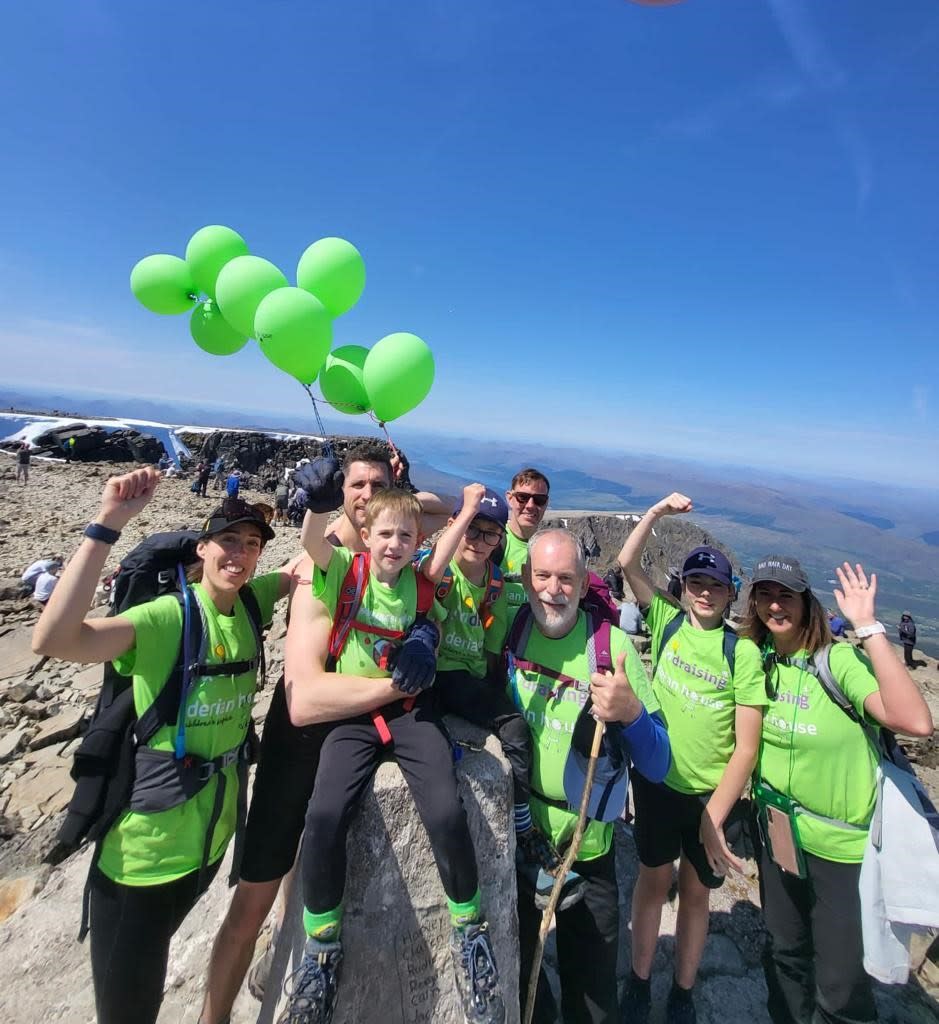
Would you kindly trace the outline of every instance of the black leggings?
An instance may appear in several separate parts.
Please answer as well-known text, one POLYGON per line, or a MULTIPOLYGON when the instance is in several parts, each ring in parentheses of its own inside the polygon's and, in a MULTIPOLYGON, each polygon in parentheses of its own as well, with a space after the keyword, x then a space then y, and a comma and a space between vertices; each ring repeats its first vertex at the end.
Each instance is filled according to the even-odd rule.
POLYGON ((221 858, 205 871, 202 888, 198 887, 198 871, 166 884, 136 887, 116 883, 94 867, 90 880, 90 949, 98 1024, 155 1024, 162 1000, 171 938, 217 873, 221 863, 221 858))
POLYGON ((499 738, 513 774, 513 803, 528 804, 530 796, 530 780, 531 748, 529 728, 523 717, 498 683, 488 678, 478 678, 465 671, 456 670, 437 673, 434 688, 440 712, 456 714, 472 723, 491 730, 499 738))
POLYGON ((342 901, 346 871, 346 835, 360 797, 386 752, 394 756, 404 775, 429 838, 446 895, 452 902, 465 903, 474 897, 479 883, 473 846, 454 773, 451 749, 429 694, 425 693, 411 712, 405 712, 401 701, 381 709, 393 738, 385 748, 369 715, 335 725, 323 744, 314 790, 307 812, 306 831, 301 854, 304 901, 306 908, 315 914, 334 910, 342 901))

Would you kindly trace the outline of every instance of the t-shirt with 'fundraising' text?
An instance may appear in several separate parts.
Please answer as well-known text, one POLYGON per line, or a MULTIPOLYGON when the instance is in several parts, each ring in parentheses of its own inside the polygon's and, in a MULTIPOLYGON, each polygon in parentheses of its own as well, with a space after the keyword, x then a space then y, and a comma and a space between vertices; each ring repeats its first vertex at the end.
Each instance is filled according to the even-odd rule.
MULTIPOLYGON (((795 816, 800 844, 805 851, 833 861, 855 863, 862 861, 874 805, 877 758, 862 728, 832 701, 814 675, 795 664, 778 664, 770 671, 769 686, 774 697, 764 718, 758 776, 776 790, 792 798, 807 811, 856 827, 848 828, 800 813, 795 816)), ((864 715, 864 700, 879 689, 868 658, 848 643, 834 643, 830 650, 829 663, 832 673, 858 713, 864 715)), ((809 657, 804 650, 789 657, 788 662, 806 661, 809 657)))
POLYGON ((768 703, 760 651, 750 639, 738 638, 735 648, 733 677, 723 652, 724 629, 698 630, 686 619, 661 651, 664 629, 682 611, 656 593, 646 615, 652 637, 653 662, 656 666, 652 683, 669 735, 672 759, 665 783, 674 790, 688 794, 707 793, 717 787, 735 747, 735 718, 737 705, 765 707, 768 703))

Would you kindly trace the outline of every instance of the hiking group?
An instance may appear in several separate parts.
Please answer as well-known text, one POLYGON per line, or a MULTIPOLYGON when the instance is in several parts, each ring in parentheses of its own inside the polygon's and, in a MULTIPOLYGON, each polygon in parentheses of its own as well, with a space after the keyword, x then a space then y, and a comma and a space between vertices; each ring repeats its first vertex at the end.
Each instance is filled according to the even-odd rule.
POLYGON ((878 758, 864 724, 924 736, 933 731, 929 710, 875 617, 876 577, 845 561, 833 596, 864 648, 832 642, 826 613, 796 560, 771 555, 755 565, 740 634, 726 623, 737 592, 730 562, 716 547, 695 547, 680 566, 678 596, 656 588, 643 566, 643 552, 659 518, 691 512, 692 501, 677 492, 654 505, 634 526, 617 560, 652 635, 651 681, 603 585, 588 571, 582 545, 568 530, 542 527, 550 481, 536 468, 519 471, 504 494, 470 483, 457 501, 394 486, 396 467, 383 446, 368 445, 298 466, 293 475, 306 500, 301 553, 275 572, 253 575, 272 531, 267 512, 230 494, 193 534, 150 539, 134 598, 128 583, 111 617, 85 618, 111 546, 151 498, 161 476, 145 468, 108 480, 97 515, 57 584, 34 631, 34 650, 66 660, 109 663, 99 704, 72 771, 79 780, 63 832, 67 845, 95 842, 85 908, 98 1020, 103 1024, 155 1022, 161 1005, 171 937, 215 876, 232 837, 234 894, 210 956, 200 1024, 227 1022, 282 882, 297 865, 307 943, 300 966, 287 981, 286 1024, 328 1024, 342 995, 342 932, 348 827, 379 762, 392 757, 400 767, 427 833, 450 914, 452 964, 464 1018, 476 1024, 517 1018, 505 1003, 444 714, 457 714, 496 733, 511 768, 517 876, 521 1002, 537 957, 542 911, 557 885, 556 934, 561 1007, 540 973, 533 1016, 537 1022, 646 1022, 651 1012, 650 981, 662 913, 677 859, 679 904, 673 978, 665 1013, 670 1024, 695 1020, 694 986, 707 935, 709 895, 741 862, 735 848, 745 832, 757 845, 762 909, 770 937, 765 958, 769 1013, 775 1023, 872 1021, 877 1017, 864 960, 858 881, 875 805, 878 758), (630 977, 618 994, 619 890, 613 846, 614 822, 625 816, 630 781, 640 873, 632 895, 630 977), (250 719, 266 625, 282 598, 290 599, 283 674, 274 689, 258 752, 250 719), (583 830, 577 813, 592 763, 596 766, 583 830), (558 877, 575 829, 582 838, 571 868, 558 877), (249 807, 246 769, 256 759, 258 767, 249 807), (754 804, 741 800, 752 783, 754 804))

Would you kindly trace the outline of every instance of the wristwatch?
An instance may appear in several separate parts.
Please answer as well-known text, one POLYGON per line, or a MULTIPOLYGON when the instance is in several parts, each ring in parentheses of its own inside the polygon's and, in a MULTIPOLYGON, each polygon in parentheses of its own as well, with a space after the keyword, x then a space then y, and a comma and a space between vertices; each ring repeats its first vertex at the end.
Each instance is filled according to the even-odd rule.
POLYGON ((855 634, 858 639, 865 639, 874 635, 886 633, 886 629, 882 622, 877 621, 867 626, 856 627, 855 634))
POLYGON ((84 529, 84 536, 110 545, 115 544, 121 536, 121 532, 110 528, 96 522, 92 522, 84 529))

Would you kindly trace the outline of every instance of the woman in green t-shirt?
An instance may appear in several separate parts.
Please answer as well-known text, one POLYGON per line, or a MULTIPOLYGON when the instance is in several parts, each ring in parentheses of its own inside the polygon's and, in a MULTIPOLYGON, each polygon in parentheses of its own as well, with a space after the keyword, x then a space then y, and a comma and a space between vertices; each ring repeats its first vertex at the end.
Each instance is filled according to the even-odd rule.
POLYGON ((669 593, 655 588, 640 561, 655 524, 661 517, 691 512, 692 500, 676 492, 654 504, 632 530, 619 556, 620 565, 651 630, 654 670, 652 686, 669 734, 673 761, 663 782, 655 784, 633 769, 634 835, 641 867, 632 900, 632 970, 624 1005, 624 1023, 645 1024, 650 1011, 650 977, 660 927, 662 907, 672 884, 674 861, 680 858, 678 915, 673 983, 667 1004, 667 1024, 693 1024, 695 1016, 692 992, 708 931, 710 890, 721 886, 729 869, 744 867, 729 849, 723 830, 739 816, 738 802, 755 764, 766 697, 759 651, 749 640, 739 640, 725 623, 725 614, 735 597, 731 564, 720 550, 707 546, 695 547, 684 559, 681 571, 680 605, 669 593))
MULTIPOLYGON (((235 675, 207 673, 191 680, 186 699, 184 762, 212 763, 212 776, 198 792, 154 801, 159 807, 123 812, 103 839, 89 877, 92 976, 99 1024, 153 1024, 161 1004, 171 937, 217 872, 236 823, 242 751, 249 726, 256 682, 257 641, 240 593, 248 586, 254 594, 262 622, 270 622, 275 601, 288 593, 291 577, 287 569, 252 579, 264 545, 274 535, 263 514, 243 501, 229 499, 206 519, 195 549, 201 564, 201 581, 191 587, 205 626, 206 667, 239 662, 246 669, 235 675)), ((133 698, 138 716, 154 703, 177 659, 184 617, 176 595, 166 595, 106 618, 85 618, 106 560, 125 525, 149 503, 161 476, 150 467, 107 480, 98 512, 62 576, 33 632, 33 648, 37 653, 84 664, 114 661, 117 672, 133 676, 133 698)), ((146 745, 150 752, 174 751, 175 724, 160 727, 146 745)))
POLYGON ((807 577, 796 559, 773 555, 762 559, 755 565, 749 595, 745 633, 762 649, 771 704, 765 718, 755 786, 763 841, 760 859, 761 901, 770 942, 764 962, 770 1016, 776 1024, 813 1020, 833 1024, 876 1020, 876 1009, 864 967, 858 880, 875 800, 876 756, 860 724, 833 702, 818 679, 819 658, 827 657, 829 670, 858 716, 910 735, 929 736, 933 728, 930 712, 912 678, 897 657, 875 615, 876 576, 846 562, 836 572, 840 587, 833 592, 842 615, 853 624, 864 653, 845 643, 833 644, 825 609, 812 592, 807 577))

